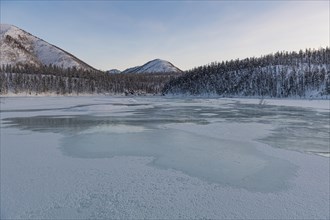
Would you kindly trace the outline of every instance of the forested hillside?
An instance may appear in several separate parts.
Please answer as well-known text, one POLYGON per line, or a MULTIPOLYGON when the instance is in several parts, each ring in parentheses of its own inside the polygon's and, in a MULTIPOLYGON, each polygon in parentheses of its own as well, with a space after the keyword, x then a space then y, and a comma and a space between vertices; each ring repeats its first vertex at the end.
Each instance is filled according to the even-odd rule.
POLYGON ((19 94, 23 93, 32 95, 49 93, 53 93, 61 95, 72 94, 117 94, 132 95, 155 94, 212 95, 227 97, 239 97, 243 96, 254 97, 271 97, 282 98, 286 97, 307 98, 319 97, 324 98, 330 98, 330 50, 328 47, 315 50, 309 49, 304 51, 294 52, 279 52, 257 58, 253 57, 248 59, 216 62, 187 71, 183 74, 173 73, 108 74, 100 71, 73 68, 64 68, 53 65, 43 66, 28 65, 18 66, 4 65, 0 67, 0 94, 4 95, 10 93, 19 94))
POLYGON ((207 95, 217 95, 226 97, 231 96, 270 97, 329 97, 330 93, 330 50, 328 47, 316 50, 308 49, 304 51, 294 52, 279 52, 257 58, 254 57, 241 60, 233 60, 222 62, 216 62, 187 71, 186 74, 171 80, 164 87, 163 94, 207 95))
POLYGON ((165 73, 132 74, 108 74, 100 71, 96 71, 77 69, 75 67, 66 69, 51 65, 40 67, 26 65, 18 67, 18 66, 3 65, 0 69, 0 94, 5 95, 9 93, 20 94, 29 94, 34 95, 52 93, 62 95, 66 95, 71 94, 75 95, 82 94, 114 94, 133 95, 156 94, 160 94, 165 83, 175 77, 177 77, 177 74, 165 73))

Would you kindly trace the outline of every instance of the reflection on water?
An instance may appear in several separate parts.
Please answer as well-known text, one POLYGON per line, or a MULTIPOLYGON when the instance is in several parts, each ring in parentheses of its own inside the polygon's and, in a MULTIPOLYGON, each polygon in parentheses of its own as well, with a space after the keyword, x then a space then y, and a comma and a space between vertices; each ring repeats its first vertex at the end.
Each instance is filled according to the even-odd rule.
MULTIPOLYGON (((96 114, 89 108, 90 113, 86 115, 74 115, 75 110, 83 111, 85 107, 93 107, 93 105, 70 107, 72 114, 64 116, 53 115, 49 116, 21 117, 7 118, 3 120, 3 125, 40 132, 49 132, 60 133, 64 135, 60 148, 65 155, 82 158, 105 158, 119 155, 148 156, 155 158, 151 165, 164 169, 175 169, 206 180, 234 187, 244 188, 251 191, 271 192, 287 188, 289 178, 293 176, 297 168, 289 162, 265 154, 257 150, 253 141, 228 140, 223 137, 212 138, 179 130, 159 128, 164 124, 175 123, 192 123, 202 125, 208 130, 208 124, 219 123, 223 122, 272 124, 275 128, 269 136, 259 140, 274 147, 282 148, 306 152, 329 152, 329 121, 328 114, 295 107, 263 106, 250 104, 228 103, 217 106, 213 105, 206 105, 189 100, 183 100, 180 105, 178 100, 173 104, 167 101, 142 105, 153 105, 149 108, 134 108, 142 104, 127 104, 132 114, 124 115, 111 113, 100 116, 96 114)), ((106 107, 124 105, 119 103, 111 103, 106 107)))

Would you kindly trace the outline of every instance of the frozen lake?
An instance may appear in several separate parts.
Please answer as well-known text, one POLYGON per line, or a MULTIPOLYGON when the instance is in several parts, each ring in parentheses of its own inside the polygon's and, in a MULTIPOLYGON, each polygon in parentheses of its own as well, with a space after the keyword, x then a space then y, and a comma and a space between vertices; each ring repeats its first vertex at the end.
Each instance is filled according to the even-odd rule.
POLYGON ((267 100, 261 103, 256 99, 204 99, 147 97, 143 98, 97 97, 1 97, 1 218, 31 218, 53 219, 120 218, 172 218, 263 219, 303 218, 310 219, 329 219, 329 161, 329 100, 267 100))

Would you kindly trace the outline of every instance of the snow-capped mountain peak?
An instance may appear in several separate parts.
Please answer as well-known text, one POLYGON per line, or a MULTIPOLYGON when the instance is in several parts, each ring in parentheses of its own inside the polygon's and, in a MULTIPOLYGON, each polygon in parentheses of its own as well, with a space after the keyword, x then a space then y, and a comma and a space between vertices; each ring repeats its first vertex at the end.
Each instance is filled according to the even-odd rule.
POLYGON ((107 71, 105 71, 109 74, 117 74, 121 73, 121 71, 117 69, 111 69, 107 71))
POLYGON ((0 34, 7 32, 10 28, 17 28, 15 26, 7 24, 1 24, 0 29, 0 34))
POLYGON ((53 65, 65 68, 74 67, 79 69, 94 70, 94 68, 85 63, 69 53, 29 33, 15 26, 7 24, 0 24, 0 38, 1 48, 0 65, 4 65, 9 64, 13 66, 18 65, 18 66, 28 64, 37 66, 48 65, 52 64, 53 65))
POLYGON ((155 59, 148 62, 141 66, 138 66, 126 69, 121 73, 179 73, 183 71, 181 70, 173 65, 173 64, 167 61, 159 59, 155 59))

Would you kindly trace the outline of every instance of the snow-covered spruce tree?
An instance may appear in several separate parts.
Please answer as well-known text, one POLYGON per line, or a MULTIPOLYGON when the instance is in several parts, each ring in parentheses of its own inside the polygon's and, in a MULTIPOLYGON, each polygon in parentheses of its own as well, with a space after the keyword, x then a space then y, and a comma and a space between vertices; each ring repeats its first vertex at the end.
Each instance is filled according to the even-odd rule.
POLYGON ((328 47, 316 50, 312 49, 301 50, 298 52, 279 52, 256 58, 254 57, 241 60, 236 60, 224 61, 220 63, 214 62, 204 66, 197 67, 188 71, 183 75, 170 81, 164 86, 163 94, 184 94, 193 95, 214 94, 222 96, 254 96, 261 97, 265 96, 270 97, 299 97, 322 96, 329 96, 330 74, 330 50, 328 47))
POLYGON ((84 93, 119 94, 136 95, 149 94, 160 94, 165 83, 171 79, 178 76, 178 74, 170 73, 165 74, 163 73, 159 74, 154 73, 142 74, 109 74, 99 71, 89 71, 72 68, 65 69, 52 65, 38 67, 29 65, 15 66, 5 65, 0 68, 1 89, 0 94, 6 94, 10 91, 14 93, 38 94, 45 93, 54 93, 60 95, 73 94, 78 95, 84 93))

